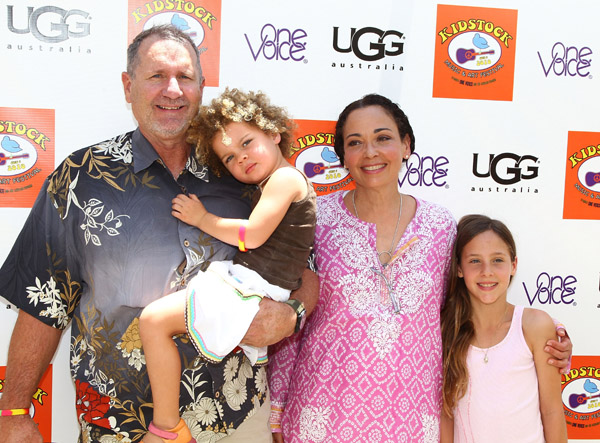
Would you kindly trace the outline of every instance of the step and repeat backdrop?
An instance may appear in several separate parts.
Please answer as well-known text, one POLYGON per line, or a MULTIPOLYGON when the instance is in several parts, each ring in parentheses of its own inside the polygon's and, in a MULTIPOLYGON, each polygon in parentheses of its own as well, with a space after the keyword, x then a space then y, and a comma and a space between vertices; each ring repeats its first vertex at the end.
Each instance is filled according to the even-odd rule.
MULTIPOLYGON (((570 441, 600 440, 600 345, 598 341, 600 302, 600 42, 597 27, 600 5, 595 1, 474 1, 439 4, 429 0, 320 1, 146 0, 3 0, 0 4, 0 52, 1 66, 0 128, 0 263, 5 259, 47 174, 73 150, 133 129, 136 125, 122 92, 121 73, 126 67, 126 46, 139 31, 158 23, 172 23, 189 33, 199 47, 206 81, 205 102, 219 94, 226 86, 265 91, 274 103, 286 106, 299 123, 292 162, 310 177, 318 194, 353 188, 352 180, 333 152, 333 126, 342 107, 371 91, 386 95, 401 105, 409 117, 416 135, 416 150, 399 176, 401 191, 448 206, 457 219, 468 213, 484 213, 506 222, 516 236, 520 265, 510 290, 509 301, 545 310, 565 324, 575 346, 571 370, 563 379, 563 398, 570 441)), ((69 330, 32 401, 32 410, 47 442, 74 442, 78 435, 73 387, 69 374, 69 330)), ((17 310, 0 297, 0 391, 3 385, 8 345, 17 310)))

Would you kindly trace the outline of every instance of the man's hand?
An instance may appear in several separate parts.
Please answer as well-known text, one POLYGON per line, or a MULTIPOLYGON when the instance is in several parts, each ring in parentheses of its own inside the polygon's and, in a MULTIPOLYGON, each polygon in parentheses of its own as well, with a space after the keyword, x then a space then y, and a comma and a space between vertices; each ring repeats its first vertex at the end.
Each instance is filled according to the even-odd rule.
MULTIPOLYGON (((284 338, 293 334, 295 328, 297 316, 293 308, 286 303, 274 301, 268 298, 263 298, 259 305, 259 311, 254 318, 246 334, 242 340, 243 344, 259 347, 267 346, 278 342, 284 338)), ((319 283, 317 275, 308 269, 303 272, 302 279, 302 286, 291 294, 291 297, 301 301, 304 305, 308 316, 312 312, 318 300, 319 283)))
POLYGON ((278 342, 284 338, 290 336, 294 331, 296 320, 296 314, 293 308, 288 304, 281 302, 277 302, 265 297, 261 301, 259 305, 259 311, 254 318, 250 327, 242 340, 243 344, 259 347, 267 346, 278 342))
POLYGON ((549 358, 547 363, 558 368, 559 368, 561 374, 565 374, 570 371, 570 367, 572 352, 572 343, 564 327, 560 326, 557 330, 557 334, 559 337, 560 341, 554 340, 549 340, 544 348, 545 352, 550 354, 555 358, 549 358))
POLYGON ((38 426, 29 415, 24 415, 20 416, 12 416, 0 417, 0 434, 4 443, 20 443, 24 442, 31 443, 42 443, 43 440, 38 426))

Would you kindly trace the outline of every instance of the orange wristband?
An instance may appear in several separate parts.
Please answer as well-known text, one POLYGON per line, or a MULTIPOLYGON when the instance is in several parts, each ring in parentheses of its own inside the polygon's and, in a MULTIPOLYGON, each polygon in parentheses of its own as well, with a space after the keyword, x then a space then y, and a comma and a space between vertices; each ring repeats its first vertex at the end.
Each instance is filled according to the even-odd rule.
POLYGON ((247 250, 245 246, 245 239, 246 227, 244 222, 243 221, 240 225, 238 235, 238 247, 241 252, 247 252, 247 250))

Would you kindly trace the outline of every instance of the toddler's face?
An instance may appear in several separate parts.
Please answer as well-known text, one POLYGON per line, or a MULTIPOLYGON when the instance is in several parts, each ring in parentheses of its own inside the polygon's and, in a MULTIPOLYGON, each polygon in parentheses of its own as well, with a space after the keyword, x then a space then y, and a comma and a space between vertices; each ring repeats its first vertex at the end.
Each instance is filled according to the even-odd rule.
POLYGON ((282 155, 278 144, 282 138, 279 133, 273 134, 267 133, 255 126, 244 122, 232 122, 227 125, 223 132, 218 132, 215 136, 212 143, 213 149, 230 173, 239 181, 250 184, 258 184, 273 173, 280 165, 282 155))

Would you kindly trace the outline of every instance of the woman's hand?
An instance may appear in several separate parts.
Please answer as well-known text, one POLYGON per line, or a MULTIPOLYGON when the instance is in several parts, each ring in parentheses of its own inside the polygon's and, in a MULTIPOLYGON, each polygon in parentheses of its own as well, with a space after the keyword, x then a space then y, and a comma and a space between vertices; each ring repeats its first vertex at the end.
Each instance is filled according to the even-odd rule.
POLYGON ((178 219, 188 224, 196 227, 202 229, 201 223, 207 212, 205 208, 196 195, 192 194, 188 196, 183 194, 178 194, 172 201, 172 215, 178 219))
POLYGON ((273 443, 284 443, 284 439, 283 438, 282 433, 272 433, 272 435, 273 443))

